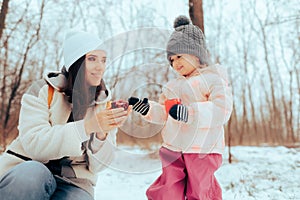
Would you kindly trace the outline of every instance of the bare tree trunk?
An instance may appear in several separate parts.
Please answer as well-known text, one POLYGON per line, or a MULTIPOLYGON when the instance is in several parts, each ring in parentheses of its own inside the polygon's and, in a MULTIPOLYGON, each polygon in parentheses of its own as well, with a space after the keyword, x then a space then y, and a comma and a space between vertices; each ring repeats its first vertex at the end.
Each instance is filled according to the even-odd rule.
MULTIPOLYGON (((239 126, 240 122, 239 124, 236 108, 235 103, 233 105, 233 110, 230 118, 232 121, 232 125, 233 123, 234 130, 231 130, 231 131, 233 134, 238 136, 238 133, 239 135, 241 131, 240 130, 239 126)), ((236 145, 237 143, 237 141, 232 139, 235 139, 231 137, 230 140, 231 138, 231 143, 232 145, 236 145)))
MULTIPOLYGON (((267 40, 266 25, 266 21, 264 24, 262 21, 259 17, 256 11, 254 9, 254 13, 257 20, 259 24, 260 29, 258 33, 259 35, 261 34, 264 53, 264 58, 267 68, 268 76, 270 84, 270 88, 272 103, 270 112, 271 118, 270 129, 272 130, 272 134, 275 138, 276 142, 277 143, 281 144, 283 142, 282 133, 282 125, 280 117, 280 113, 278 110, 278 105, 276 104, 275 91, 275 84, 270 61, 268 47, 267 40)), ((268 12, 267 15, 269 14, 268 12)))
MULTIPOLYGON (((297 82, 296 88, 298 88, 295 93, 295 96, 299 98, 294 101, 296 102, 300 102, 300 71, 299 66, 300 62, 300 57, 298 57, 299 60, 297 60, 294 66, 294 67, 293 71, 295 72, 296 84, 297 82)), ((294 134, 296 138, 297 142, 298 141, 300 140, 300 123, 300 111, 299 106, 297 111, 296 111, 295 122, 296 122, 295 126, 293 130, 296 130, 294 134)), ((299 42, 300 41, 300 37, 298 37, 299 42)), ((292 102, 290 102, 290 103, 292 107, 292 102)), ((290 90, 293 90, 291 87, 290 90)), ((289 100, 292 101, 293 101, 293 99, 289 100)), ((293 51, 297 51, 296 49, 293 51)), ((299 32, 298 35, 300 35, 299 32)), ((299 49, 298 47, 297 49, 299 49)), ((291 120, 293 120, 292 118, 291 120)))
MULTIPOLYGON (((242 126, 241 130, 239 134, 240 134, 239 139, 239 144, 243 144, 245 142, 244 140, 245 136, 248 136, 250 132, 249 130, 250 128, 248 116, 248 111, 246 99, 246 88, 247 83, 244 82, 246 82, 246 78, 245 78, 243 83, 242 84, 242 103, 243 108, 242 117, 242 122, 241 126, 242 126)), ((247 76, 247 67, 245 62, 244 65, 244 76, 247 76)), ((246 141, 246 143, 244 144, 248 145, 250 144, 245 144, 248 142, 251 143, 251 141, 246 141)))
MULTIPOLYGON (((250 76, 248 69, 249 65, 248 50, 249 52, 249 43, 251 36, 246 29, 247 25, 246 27, 245 16, 241 14, 241 19, 242 23, 241 27, 242 35, 242 48, 241 52, 243 53, 242 58, 243 56, 243 66, 245 78, 243 79, 246 81, 245 86, 244 85, 246 91, 247 88, 248 95, 247 95, 247 100, 250 102, 251 120, 246 120, 247 124, 247 131, 246 135, 250 136, 249 142, 252 143, 253 139, 257 146, 258 144, 258 136, 256 123, 255 111, 251 87, 252 83, 253 80, 250 81, 249 75, 250 76), (253 137, 250 133, 250 124, 253 124, 254 128, 254 133, 256 137, 253 137)), ((242 11, 245 11, 244 6, 242 1, 241 0, 240 5, 242 11)), ((244 117, 248 118, 247 112, 247 108, 246 111, 244 108, 244 117)), ((245 102, 243 102, 243 105, 246 107, 245 102)), ((243 92, 243 95, 246 95, 246 92, 243 92)), ((243 101, 244 99, 245 101, 246 97, 243 97, 243 101)), ((253 76, 252 79, 254 78, 253 76)))
MULTIPOLYGON (((0 120, 3 121, 3 114, 5 111, 5 100, 6 90, 5 92, 6 84, 6 73, 7 65, 6 67, 7 61, 6 57, 2 59, 1 64, 3 66, 3 70, 0 69, 3 73, 2 74, 3 77, 1 77, 2 79, 2 84, 0 97, 1 99, 0 116, 0 120)), ((0 18, 0 40, 2 37, 3 31, 5 28, 5 22, 6 16, 8 12, 9 4, 9 0, 3 0, 1 7, 0 18)), ((0 145, 1 147, 2 145, 5 149, 5 140, 6 140, 4 132, 4 129, 1 125, 0 130, 1 134, 0 145)), ((7 42, 4 42, 4 49, 7 49, 7 42)), ((4 52, 7 53, 7 51, 4 52)))
MULTIPOLYGON (((38 25, 36 31, 31 37, 24 52, 22 61, 21 62, 21 67, 18 69, 16 69, 16 74, 13 81, 11 86, 11 90, 7 104, 7 108, 4 114, 4 119, 2 127, 3 127, 3 138, 7 138, 10 128, 8 127, 8 123, 10 119, 11 115, 11 110, 13 102, 17 94, 17 92, 21 84, 22 78, 22 77, 27 60, 30 49, 35 45, 38 40, 43 16, 43 10, 45 5, 45 1, 43 0, 42 4, 41 5, 41 11, 38 25)), ((4 143, 4 149, 6 145, 6 144, 5 140, 4 143)))
POLYGON ((2 38, 2 34, 4 29, 5 29, 5 21, 9 6, 8 3, 9 5, 9 0, 3 0, 1 7, 0 18, 0 39, 2 38))
POLYGON ((265 120, 264 111, 262 101, 261 99, 260 113, 261 119, 261 123, 260 125, 262 129, 263 139, 261 140, 265 143, 268 143, 269 142, 269 138, 272 138, 268 136, 271 134, 268 132, 270 132, 268 128, 265 126, 267 126, 267 122, 265 120))
POLYGON ((260 141, 259 140, 259 135, 257 127, 257 123, 255 111, 254 102, 252 97, 253 97, 251 90, 251 87, 249 83, 248 86, 249 95, 248 95, 250 103, 251 109, 251 117, 252 121, 251 121, 253 125, 255 137, 255 144, 258 145, 260 141))
POLYGON ((227 143, 228 147, 228 162, 231 163, 232 163, 232 159, 231 146, 231 140, 232 134, 231 136, 232 132, 231 134, 232 127, 231 129, 232 121, 232 119, 230 118, 228 122, 227 132, 228 138, 228 142, 227 140, 228 144, 227 143))
POLYGON ((204 34, 204 19, 203 4, 202 0, 189 0, 189 14, 193 24, 197 26, 201 29, 204 34))
MULTIPOLYGON (((281 59, 283 62, 289 74, 289 81, 285 81, 289 83, 289 96, 290 100, 287 100, 285 93, 286 89, 284 87, 283 81, 281 77, 281 76, 277 78, 279 83, 280 83, 280 87, 282 91, 282 95, 281 100, 283 107, 283 117, 285 122, 284 124, 285 128, 284 130, 286 138, 285 137, 285 142, 288 143, 292 142, 296 142, 294 137, 293 128, 293 109, 292 99, 294 95, 293 94, 293 77, 292 70, 289 69, 289 65, 285 57, 284 47, 281 35, 279 35, 279 40, 281 51, 281 59)), ((276 51, 274 47, 274 58, 276 59, 276 51)), ((277 70, 276 74, 280 74, 279 69, 278 71, 279 66, 277 66, 277 70)), ((277 32, 280 32, 279 28, 277 32)), ((276 64, 276 66, 278 62, 276 60, 276 64)))
MULTIPOLYGON (((290 118, 285 118, 289 121, 287 123, 288 127, 287 128, 289 129, 291 142, 294 143, 296 142, 296 139, 294 131, 294 125, 293 121, 294 117, 293 112, 293 100, 292 100, 294 96, 293 87, 293 83, 292 85, 293 79, 293 75, 292 71, 289 72, 290 78, 290 85, 289 89, 290 95, 291 100, 290 98, 288 105, 290 112, 290 116, 288 117, 290 118)), ((287 117, 288 113, 288 109, 285 110, 286 117, 287 117)), ((299 114, 300 108, 296 113, 298 112, 299 114)))
MULTIPOLYGON (((4 44, 4 52, 5 50, 4 56, 5 54, 3 61, 2 59, 3 64, 2 85, 0 97, 2 102, 1 101, 0 115, 0 119, 2 123, 4 121, 4 117, 7 109, 6 106, 6 93, 7 85, 6 87, 7 71, 6 73, 7 67, 8 49, 7 45, 7 41, 5 41, 4 44)), ((6 137, 5 130, 4 126, 1 123, 1 129, 0 129, 2 134, 1 137, 0 146, 1 144, 4 148, 6 146, 5 141, 6 141, 6 137)))
POLYGON ((268 97, 268 93, 266 87, 264 83, 264 81, 261 77, 261 86, 265 95, 265 101, 264 101, 261 96, 260 100, 261 100, 260 106, 260 110, 262 123, 263 128, 265 137, 265 142, 271 142, 271 140, 274 144, 274 137, 272 137, 272 133, 273 133, 270 126, 271 116, 269 115, 273 114, 269 111, 273 110, 271 108, 271 103, 268 97), (264 109, 263 105, 266 105, 268 108, 268 110, 264 109), (267 117, 267 121, 266 119, 267 117))

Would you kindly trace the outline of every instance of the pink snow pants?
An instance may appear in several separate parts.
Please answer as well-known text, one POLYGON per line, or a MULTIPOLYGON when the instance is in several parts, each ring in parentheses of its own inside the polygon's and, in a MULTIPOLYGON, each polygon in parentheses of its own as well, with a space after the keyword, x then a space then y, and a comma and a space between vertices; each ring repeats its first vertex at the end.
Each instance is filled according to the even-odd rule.
POLYGON ((152 185, 147 189, 146 194, 149 200, 218 200, 222 200, 222 190, 214 175, 215 171, 222 165, 222 156, 219 154, 183 154, 180 152, 175 152, 162 147, 159 152, 160 158, 162 162, 162 173, 152 185))

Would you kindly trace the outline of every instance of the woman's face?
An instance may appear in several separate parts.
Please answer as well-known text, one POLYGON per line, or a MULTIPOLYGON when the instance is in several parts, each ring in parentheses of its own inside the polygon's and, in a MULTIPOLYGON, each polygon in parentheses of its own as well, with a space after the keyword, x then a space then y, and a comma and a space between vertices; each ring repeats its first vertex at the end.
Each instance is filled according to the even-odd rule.
POLYGON ((183 76, 188 76, 192 74, 199 66, 200 64, 199 59, 195 56, 188 54, 178 54, 170 57, 170 58, 172 65, 172 66, 176 72, 183 76))
POLYGON ((86 54, 85 61, 85 73, 86 81, 89 86, 98 86, 100 83, 104 73, 106 66, 106 52, 101 50, 95 50, 86 54))

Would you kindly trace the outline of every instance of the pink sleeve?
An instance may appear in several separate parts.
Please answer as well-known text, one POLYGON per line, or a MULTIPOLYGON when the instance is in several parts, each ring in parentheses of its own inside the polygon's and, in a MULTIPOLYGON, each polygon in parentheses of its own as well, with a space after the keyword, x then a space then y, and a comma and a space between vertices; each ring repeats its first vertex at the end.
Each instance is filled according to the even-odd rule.
POLYGON ((231 88, 226 81, 217 76, 210 76, 207 82, 209 91, 208 100, 204 102, 199 102, 193 103, 189 105, 189 122, 196 121, 199 128, 208 128, 222 126, 229 120, 232 110, 233 101, 232 98, 232 93, 231 88))

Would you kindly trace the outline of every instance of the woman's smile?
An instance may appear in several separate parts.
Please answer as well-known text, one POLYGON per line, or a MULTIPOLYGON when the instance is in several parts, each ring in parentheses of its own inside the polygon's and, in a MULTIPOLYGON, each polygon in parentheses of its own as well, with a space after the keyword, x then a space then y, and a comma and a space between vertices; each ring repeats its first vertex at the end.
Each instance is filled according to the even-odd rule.
POLYGON ((98 79, 101 79, 102 77, 102 73, 91 73, 91 75, 98 79))

